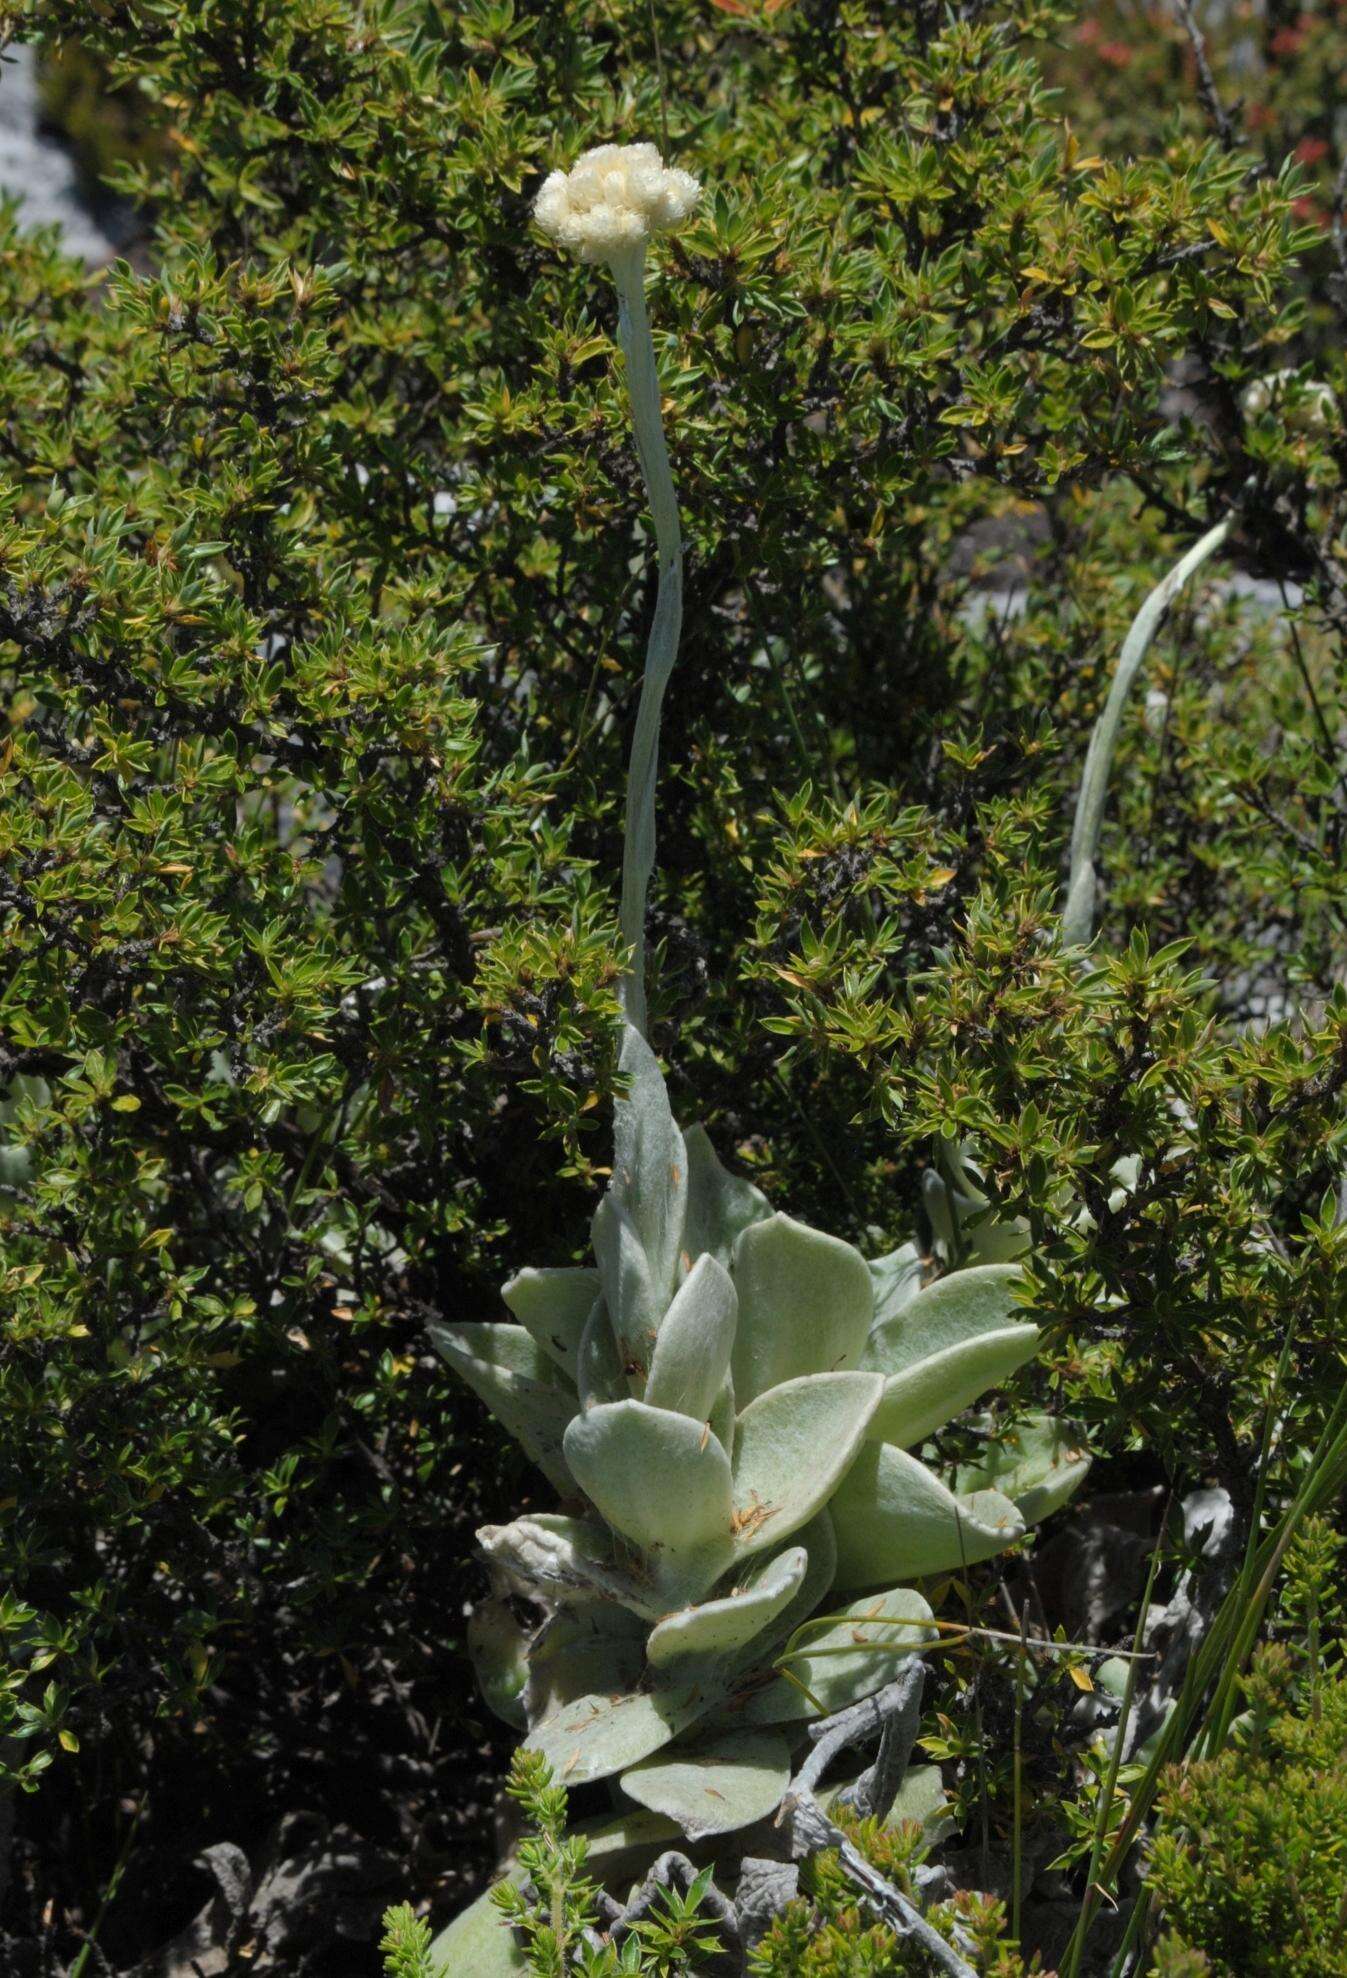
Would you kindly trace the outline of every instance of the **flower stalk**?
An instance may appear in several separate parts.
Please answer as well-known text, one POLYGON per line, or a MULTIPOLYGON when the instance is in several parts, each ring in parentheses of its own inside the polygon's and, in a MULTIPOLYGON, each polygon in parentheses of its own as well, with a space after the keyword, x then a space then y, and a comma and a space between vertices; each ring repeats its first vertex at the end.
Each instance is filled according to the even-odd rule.
POLYGON ((645 910, 656 850, 655 812, 659 739, 664 696, 678 651, 683 613, 683 573, 680 519, 661 413, 658 376, 644 289, 644 250, 612 263, 619 300, 618 338, 624 357, 637 451, 654 529, 658 563, 656 604, 647 644, 644 672, 629 763, 619 928, 630 955, 623 986, 623 1006, 626 1019, 644 1035, 646 1023, 645 950, 645 910))
POLYGON ((1236 521, 1232 513, 1204 534, 1152 590, 1137 613, 1125 641, 1106 703, 1095 725, 1087 753, 1072 829, 1069 875, 1062 917, 1062 939, 1065 946, 1084 946, 1093 936, 1097 888, 1096 860, 1110 773, 1123 713, 1129 694, 1168 608, 1194 574, 1225 543, 1236 521))
POLYGON ((539 194, 533 211, 541 227, 585 261, 607 263, 619 297, 618 339, 624 358, 637 452, 653 525, 657 555, 657 590, 629 764, 619 927, 629 955, 622 986, 623 1013, 628 1024, 643 1036, 646 1028, 645 912, 656 847, 655 807, 660 726, 664 696, 677 654, 682 622, 683 574, 679 513, 661 414, 659 382, 644 288, 646 247, 653 234, 675 228, 693 209, 701 191, 698 182, 683 170, 665 165, 654 145, 602 146, 583 154, 569 173, 552 172, 539 194))

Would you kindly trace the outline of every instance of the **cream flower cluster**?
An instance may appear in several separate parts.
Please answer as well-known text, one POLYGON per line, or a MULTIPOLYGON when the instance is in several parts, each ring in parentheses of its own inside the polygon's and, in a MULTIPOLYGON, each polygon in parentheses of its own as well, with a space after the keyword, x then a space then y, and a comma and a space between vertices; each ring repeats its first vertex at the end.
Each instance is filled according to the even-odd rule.
POLYGON ((1292 430, 1306 433, 1327 431, 1334 425, 1336 416, 1336 400, 1328 384, 1320 380, 1300 380, 1298 371, 1289 367, 1268 374, 1254 381, 1245 392, 1243 402, 1246 415, 1255 419, 1274 407, 1282 412, 1286 425, 1292 430))
POLYGON ((700 195, 700 183, 686 171, 665 165, 655 144, 641 143, 626 145, 601 145, 582 154, 569 172, 555 171, 547 178, 534 203, 534 216, 543 230, 586 262, 611 261, 642 250, 652 235, 678 226, 693 210, 700 195))

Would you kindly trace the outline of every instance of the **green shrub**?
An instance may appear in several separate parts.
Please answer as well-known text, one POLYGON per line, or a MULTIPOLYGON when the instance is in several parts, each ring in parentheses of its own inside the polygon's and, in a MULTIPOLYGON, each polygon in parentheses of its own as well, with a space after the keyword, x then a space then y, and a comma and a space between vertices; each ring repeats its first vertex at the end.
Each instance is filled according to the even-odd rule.
MULTIPOLYGON (((754 1952, 749 1967, 755 1978, 925 1978, 934 1968, 928 1954, 877 1919, 840 1868, 836 1851, 827 1851, 811 1859, 801 1872, 801 1896, 781 1913, 754 1952)), ((950 1900, 931 1903, 925 1910, 927 1919, 947 1940, 957 1928, 961 1955, 980 1978, 1021 1978, 1040 1967, 1025 1962, 1006 1940, 1004 1906, 995 1899, 961 1892, 950 1900)), ((914 1875, 930 1851, 919 1822, 900 1820, 889 1826, 841 1816, 841 1824, 857 1848, 891 1885, 910 1897, 915 1895, 914 1875)))
POLYGON ((142 99, 133 87, 111 88, 104 66, 90 55, 76 38, 53 51, 40 67, 39 98, 43 120, 56 129, 72 150, 85 195, 96 203, 109 176, 122 164, 144 160, 164 141, 162 132, 152 132, 142 99))
POLYGON ((1258 1652, 1245 1686, 1252 1717, 1241 1722, 1239 1742, 1215 1758, 1196 1760, 1171 1771, 1162 1794, 1158 1824, 1148 1850, 1148 1879, 1166 1927, 1151 1968, 1165 1978, 1201 1973, 1224 1978, 1338 1978, 1347 1971, 1344 1890, 1347 1884, 1347 1785, 1341 1761, 1347 1744, 1347 1680, 1340 1668, 1308 1696, 1296 1683, 1297 1659, 1282 1645, 1266 1644, 1258 1652))
MULTIPOLYGON (((660 351, 689 546, 687 630, 666 732, 664 856, 651 912, 656 1047, 677 1038, 674 1111, 710 1119, 725 1157, 812 1222, 879 1245, 903 1241, 919 1170, 968 1138, 997 1211, 1030 1222, 1038 1314, 1056 1333, 1038 1398, 1082 1417, 1119 1480, 1225 1480, 1247 1519, 1277 1344, 1291 1333, 1277 1497, 1336 1396, 1345 1239, 1326 1199, 1342 1172, 1347 1013, 1336 991, 1347 893, 1340 853, 1343 375, 1323 431, 1280 401, 1246 414, 1247 385, 1293 361, 1319 302, 1295 265, 1321 238, 1295 211, 1307 185, 1202 128, 1083 143, 1037 67, 1069 13, 1033 0, 932 10, 810 0, 753 18, 684 1, 465 6, 41 1, 1 17, 51 45, 69 39, 146 109, 146 154, 119 182, 157 213, 151 271, 98 283, 8 223, 0 256, 0 680, 8 721, 0 831, 0 1269, 7 1306, 0 1421, 7 1763, 92 1820, 78 1849, 49 1830, 41 1891, 87 1923, 120 1842, 120 1796, 187 1775, 196 1800, 253 1767, 273 1807, 376 1692, 421 1763, 447 1762, 429 1727, 460 1667, 468 1528, 534 1489, 426 1349, 428 1318, 488 1319, 512 1265, 573 1263, 606 1154, 618 966, 612 875, 646 590, 643 513, 608 341, 588 280, 544 251, 525 215, 541 171, 595 138, 668 135, 711 188, 702 215, 660 263, 660 351), (1104 950, 1090 975, 1052 950, 1067 799, 1129 615, 1176 550, 1237 501, 1239 567, 1308 587, 1287 621, 1194 597, 1154 659, 1168 714, 1127 723, 1104 845, 1104 950), (1022 618, 968 610, 969 581, 999 562, 1028 586, 1022 618)), ((966 1425, 944 1438, 942 1460, 972 1458, 966 1425)))

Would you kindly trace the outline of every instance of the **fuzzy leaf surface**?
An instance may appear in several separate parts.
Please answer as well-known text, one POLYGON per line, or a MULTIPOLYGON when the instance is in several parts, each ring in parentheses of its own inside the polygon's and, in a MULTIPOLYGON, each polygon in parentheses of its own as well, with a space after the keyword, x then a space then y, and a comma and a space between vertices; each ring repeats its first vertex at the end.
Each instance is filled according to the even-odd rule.
POLYGON ((805 1375, 843 1371, 856 1365, 873 1321, 874 1293, 868 1265, 853 1245, 778 1213, 745 1229, 735 1246, 733 1275, 740 1306, 733 1358, 734 1387, 741 1410, 770 1388, 805 1375))
POLYGON ((831 1507, 838 1536, 838 1587, 864 1587, 941 1572, 990 1557, 1024 1534, 1024 1522, 1013 1503, 992 1489, 958 1497, 917 1459, 891 1445, 869 1442, 836 1493, 831 1507))
POLYGON ((640 1804, 675 1820, 693 1843, 718 1834, 731 1832, 767 1817, 777 1808, 790 1778, 790 1748, 783 1737, 766 1731, 753 1731, 720 1738, 704 1747, 652 1758, 622 1774, 621 1788, 640 1804))
POLYGON ((800 1377, 770 1388, 738 1416, 733 1471, 734 1543, 741 1557, 784 1539, 826 1505, 860 1449, 884 1387, 880 1375, 844 1371, 800 1377))
POLYGON ((704 1126, 694 1125, 683 1134, 689 1170, 682 1243, 682 1268, 690 1268, 701 1254, 710 1254, 728 1268, 737 1239, 751 1224, 768 1219, 772 1212, 766 1196, 750 1182, 729 1172, 720 1162, 704 1126))
POLYGON ((528 1266, 514 1275, 502 1288, 502 1300, 543 1351, 575 1383, 580 1338, 599 1291, 598 1271, 588 1267, 539 1269, 528 1266))
POLYGON ((805 1581, 809 1557, 804 1545, 796 1545, 769 1562, 751 1582, 725 1595, 696 1604, 664 1617, 650 1633, 646 1651, 651 1666, 660 1666, 688 1655, 723 1655, 745 1648, 783 1613, 805 1581))
POLYGON ((573 1484, 563 1453, 564 1433, 576 1410, 576 1396, 563 1382, 561 1374, 524 1328, 500 1324, 454 1325, 435 1323, 428 1328, 436 1349, 477 1394, 563 1497, 572 1494, 573 1484))
POLYGON ((915 1588, 899 1587, 866 1596, 818 1617, 819 1626, 810 1626, 801 1646, 803 1652, 783 1661, 795 1681, 782 1674, 747 1700, 741 1715, 745 1724, 781 1723, 794 1721, 844 1708, 893 1680, 906 1656, 934 1638, 930 1605, 915 1588))
POLYGON ((1017 1424, 992 1444, 981 1463, 961 1467, 955 1478, 960 1492, 995 1488, 1014 1502, 1027 1525, 1037 1524, 1063 1506, 1083 1481, 1093 1460, 1080 1434, 1058 1419, 1039 1414, 1017 1424))
POLYGON ((709 1421, 727 1379, 735 1331, 737 1300, 730 1274, 710 1253, 702 1253, 676 1294, 661 1324, 655 1344, 644 1396, 648 1405, 680 1412, 698 1421, 709 1421))
POLYGON ((732 1503, 731 1466, 724 1448, 705 1426, 682 1414, 630 1400, 595 1407, 569 1424, 565 1441, 566 1459, 577 1482, 611 1527, 645 1550, 663 1555, 672 1569, 710 1547, 729 1548, 732 1503))
POLYGON ((615 1140, 611 1196, 628 1214, 647 1261, 650 1286, 661 1311, 672 1291, 687 1197, 687 1158, 682 1135, 672 1117, 664 1077, 648 1043, 630 1023, 625 1026, 618 1068, 629 1080, 628 1092, 616 1101, 614 1122, 615 1140))

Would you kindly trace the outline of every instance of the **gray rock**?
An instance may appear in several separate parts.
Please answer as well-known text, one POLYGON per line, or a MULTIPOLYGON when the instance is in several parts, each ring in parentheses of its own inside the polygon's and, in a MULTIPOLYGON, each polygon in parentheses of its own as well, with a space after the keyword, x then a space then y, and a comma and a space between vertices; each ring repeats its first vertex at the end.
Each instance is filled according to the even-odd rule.
POLYGON ((110 260, 116 248, 87 208, 69 152, 53 135, 39 130, 36 58, 33 49, 14 45, 6 50, 0 68, 0 190, 18 199, 20 223, 29 228, 55 223, 61 227, 67 251, 94 267, 110 260))

